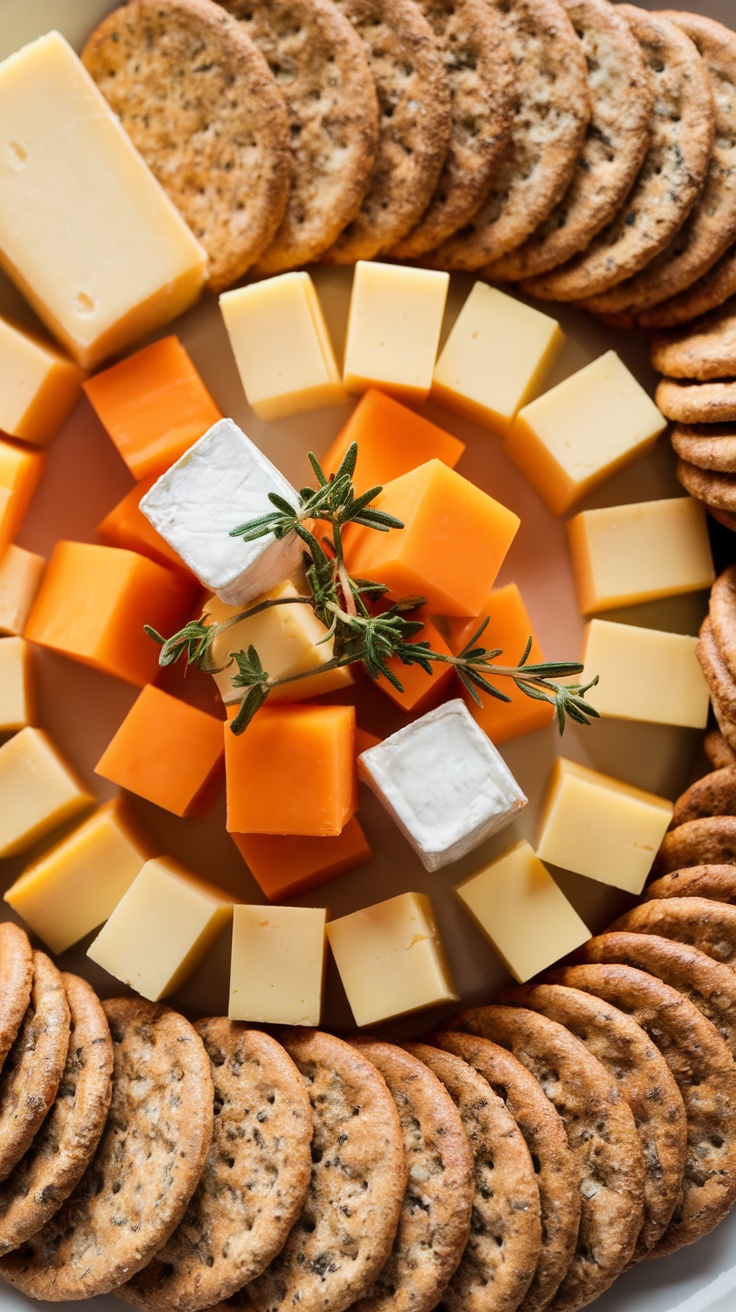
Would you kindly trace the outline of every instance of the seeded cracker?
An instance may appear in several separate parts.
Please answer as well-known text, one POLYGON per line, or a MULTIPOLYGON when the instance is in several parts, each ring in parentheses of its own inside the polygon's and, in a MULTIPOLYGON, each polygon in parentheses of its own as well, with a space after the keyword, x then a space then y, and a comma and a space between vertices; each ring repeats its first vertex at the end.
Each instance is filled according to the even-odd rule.
POLYGON ((0 1070, 15 1039, 30 999, 33 975, 32 952, 27 934, 12 922, 0 922, 0 1070))
MULTIPOLYGON (((696 896, 736 905, 736 867, 728 865, 704 864, 679 869, 661 877, 651 883, 644 891, 642 898, 647 901, 664 898, 696 896)), ((736 769, 728 771, 736 777, 736 769)))
POLYGON ((736 245, 731 245, 717 263, 688 289, 637 316, 637 323, 644 328, 664 328, 685 324, 721 306, 736 293, 736 245))
MULTIPOLYGON (((669 938, 693 947, 720 962, 736 970, 736 907, 701 897, 690 896, 647 901, 636 906, 612 924, 611 931, 638 932, 669 938)), ((703 825, 704 821, 690 822, 703 825)))

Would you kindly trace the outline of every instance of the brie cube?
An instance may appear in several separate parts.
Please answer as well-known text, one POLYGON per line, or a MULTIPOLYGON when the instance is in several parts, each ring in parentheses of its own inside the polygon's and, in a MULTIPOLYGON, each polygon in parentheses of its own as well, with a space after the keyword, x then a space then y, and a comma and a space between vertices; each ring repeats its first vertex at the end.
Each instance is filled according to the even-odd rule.
POLYGON ((228 605, 245 605, 290 577, 302 563, 303 545, 294 531, 279 541, 271 533, 250 543, 229 535, 231 528, 274 510, 268 494, 276 493, 296 509, 300 497, 280 472, 230 418, 215 423, 190 449, 163 474, 140 501, 140 508, 153 526, 203 584, 228 605))
POLYGON ((527 799, 497 750, 479 727, 461 699, 454 699, 409 724, 358 757, 359 774, 385 805, 429 872, 459 859, 505 825, 526 805, 527 799))

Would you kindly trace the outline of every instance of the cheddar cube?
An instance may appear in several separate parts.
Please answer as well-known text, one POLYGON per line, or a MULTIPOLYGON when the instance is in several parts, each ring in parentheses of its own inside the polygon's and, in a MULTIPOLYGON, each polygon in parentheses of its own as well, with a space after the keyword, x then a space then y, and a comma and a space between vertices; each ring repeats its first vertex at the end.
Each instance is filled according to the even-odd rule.
POLYGON ((101 925, 108 917, 152 854, 125 799, 118 797, 98 808, 89 818, 28 866, 4 895, 5 900, 54 953, 61 953, 101 925))
POLYGON ((316 1026, 320 1023, 325 956, 325 929, 326 913, 323 909, 295 907, 271 907, 236 905, 233 912, 233 935, 228 1016, 232 1020, 268 1024, 316 1026))
POLYGON ((116 784, 178 816, 204 815, 214 799, 213 786, 217 779, 223 756, 222 721, 152 685, 144 687, 106 749, 96 767, 96 773, 116 784))
POLYGON ((335 474, 352 442, 358 443, 358 458, 353 480, 357 495, 388 482, 435 458, 454 468, 466 447, 460 440, 401 403, 375 388, 369 388, 360 399, 353 413, 321 460, 322 467, 328 476, 335 474))
POLYGON ((432 400, 504 437, 517 411, 538 391, 564 340, 559 324, 549 316, 481 282, 476 282, 462 308, 435 366, 431 396, 432 400))
POLYGON ((361 393, 373 385, 404 400, 422 402, 427 398, 431 385, 449 283, 449 273, 370 261, 358 261, 355 266, 348 322, 343 381, 348 391, 361 393))
POLYGON ((0 733, 17 730, 32 723, 34 715, 33 678, 30 649, 27 643, 20 637, 2 637, 0 641, 0 733))
POLYGON ((518 982, 524 982, 580 946, 590 938, 590 931, 527 842, 521 841, 457 886, 455 890, 462 904, 487 938, 508 970, 518 982))
POLYGON ((673 807, 669 801, 566 759, 558 757, 545 795, 536 848, 539 859, 636 895, 641 892, 659 847, 671 820, 673 807))
POLYGON ((567 522, 574 577, 580 610, 585 615, 604 610, 709 588, 715 576, 705 510, 702 504, 688 496, 608 507, 581 512, 567 522))
POLYGON ((152 526, 140 509, 140 502, 156 481, 156 475, 151 475, 132 488, 108 513, 96 528, 96 535, 103 545, 132 550, 159 563, 190 574, 177 552, 168 543, 152 526))
POLYGON ((22 633, 39 587, 46 563, 42 556, 12 543, 0 554, 0 634, 18 636, 22 633))
POLYGON ((193 585, 186 577, 130 551, 79 542, 59 541, 55 547, 25 630, 26 638, 87 665, 141 686, 153 680, 158 672, 159 647, 144 631, 144 623, 166 636, 178 630, 188 613, 193 595, 193 585))
POLYGON ((357 528, 346 544, 346 557, 352 575, 374 579, 387 585, 393 597, 423 595, 432 614, 452 616, 476 616, 489 592, 519 526, 519 517, 436 458, 386 485, 374 505, 401 520, 405 528, 379 532, 366 527, 357 528))
POLYGON ((111 975, 150 1001, 156 1001, 177 991, 186 981, 232 917, 232 899, 222 891, 171 859, 158 857, 145 863, 88 949, 87 956, 111 975))
POLYGON ((519 411, 505 441, 504 449, 553 513, 561 514, 617 470, 650 447, 666 426, 666 421, 649 396, 614 352, 609 351, 519 411))
POLYGON ((458 1000, 453 983, 430 900, 425 894, 405 893, 327 923, 327 936, 357 1027, 365 1027, 403 1014, 458 1000))
POLYGON ((119 453, 135 479, 142 480, 153 474, 158 475, 182 455, 222 416, 184 347, 176 336, 168 336, 147 346, 92 377, 85 384, 85 393, 119 453))
POLYGON ((583 656, 586 680, 597 674, 600 682, 585 695, 602 716, 704 729, 707 723, 709 707, 709 689, 696 655, 698 638, 597 619, 593 619, 586 628, 583 656))
POLYGON ((308 891, 348 871, 368 862, 372 856, 372 851, 357 820, 354 816, 337 836, 311 837, 232 833, 231 837, 261 890, 270 902, 280 902, 308 891))
POLYGON ((311 277, 304 271, 295 271, 262 280, 224 293, 219 303, 247 400, 259 417, 268 420, 336 404, 346 400, 328 331, 311 277))
POLYGON ((20 529, 45 466, 45 455, 0 438, 0 554, 6 550, 20 529))
POLYGON ((24 727, 0 747, 0 857, 12 856, 25 850, 56 827, 93 804, 93 798, 44 732, 34 727, 24 727))
POLYGON ((81 395, 82 383, 86 375, 78 366, 55 346, 0 316, 0 430, 9 435, 42 446, 47 444, 65 421, 81 395))
MULTIPOLYGON (((396 656, 391 656, 385 664, 402 686, 403 691, 399 691, 384 675, 380 675, 375 684, 406 713, 423 713, 443 695, 453 677, 453 665, 436 662, 431 662, 431 674, 418 664, 405 664, 396 656)), ((423 627, 409 643, 427 643, 432 651, 448 657, 452 655, 447 643, 433 622, 425 606, 405 615, 408 620, 421 622, 423 627)))

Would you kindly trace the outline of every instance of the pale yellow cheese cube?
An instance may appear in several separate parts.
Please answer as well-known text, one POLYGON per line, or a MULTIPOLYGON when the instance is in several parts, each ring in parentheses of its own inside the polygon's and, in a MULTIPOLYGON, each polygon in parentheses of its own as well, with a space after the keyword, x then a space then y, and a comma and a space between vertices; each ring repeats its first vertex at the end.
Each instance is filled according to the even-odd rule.
POLYGON ((325 909, 275 906, 235 905, 233 913, 233 934, 229 1006, 229 1019, 258 1023, 316 1026, 320 1023, 325 956, 325 909))
POLYGON ((34 727, 24 727, 0 747, 0 856, 10 856, 23 851, 54 828, 93 804, 94 799, 61 756, 46 733, 34 727))
POLYGON ((343 380, 348 391, 360 393, 375 386, 403 400, 418 402, 425 400, 430 391, 449 282, 448 273, 376 262, 358 261, 355 266, 348 323, 343 380))
POLYGON ((0 634, 21 635, 42 578, 46 562, 42 556, 11 543, 0 555, 0 634))
POLYGON ((405 893, 327 923, 328 940, 357 1025, 361 1027, 438 1004, 458 1001, 430 900, 425 894, 405 893))
POLYGON ((346 401, 332 346, 314 285, 307 272, 289 272, 229 291, 220 296, 219 303, 247 400, 258 416, 268 420, 346 401))
POLYGON ((9 435, 40 445, 47 444, 65 420, 81 395, 82 383, 87 376, 76 364, 52 344, 0 317, 0 430, 9 435))
POLYGON ((524 982, 580 946, 590 938, 590 931, 527 842, 522 840, 456 887, 456 893, 466 909, 488 939, 508 970, 518 982, 524 982))
POLYGON ((602 716, 705 729, 709 708, 709 689, 696 655, 698 638, 594 618, 586 627, 583 656, 585 680, 599 675, 599 683, 586 694, 586 699, 602 716))
POLYGON ((545 796, 536 850, 541 860, 637 895, 641 892, 655 856, 671 820, 674 805, 669 801, 566 759, 558 758, 545 796))
POLYGON ((156 1001, 177 991, 186 981, 232 916, 233 901, 227 894, 169 858, 156 858, 145 863, 89 948, 87 955, 110 974, 150 1001, 156 1001))
POLYGON ((716 577, 703 504, 689 497, 676 498, 606 507, 582 512, 570 519, 567 524, 577 594, 581 613, 586 614, 709 588, 716 577))
POLYGON ((50 329, 82 368, 89 369, 141 336, 175 318, 197 298, 206 273, 206 255, 137 151, 69 44, 58 32, 49 32, 0 63, 0 262, 50 329))
POLYGON ((666 421, 651 399, 613 350, 609 351, 520 410, 506 438, 504 449, 553 513, 562 514, 584 495, 652 445, 666 425, 666 421))
POLYGON ((125 799, 119 797, 103 805, 84 822, 27 867, 4 895, 5 900, 54 953, 61 953, 95 929, 106 920, 152 854, 125 799))
POLYGON ((18 730, 32 723, 34 716, 33 681, 31 654, 28 644, 20 637, 0 637, 0 733, 18 730))
POLYGON ((559 324, 549 316, 482 282, 476 282, 463 306, 438 359, 434 371, 430 399, 504 437, 516 413, 538 390, 564 340, 559 324))

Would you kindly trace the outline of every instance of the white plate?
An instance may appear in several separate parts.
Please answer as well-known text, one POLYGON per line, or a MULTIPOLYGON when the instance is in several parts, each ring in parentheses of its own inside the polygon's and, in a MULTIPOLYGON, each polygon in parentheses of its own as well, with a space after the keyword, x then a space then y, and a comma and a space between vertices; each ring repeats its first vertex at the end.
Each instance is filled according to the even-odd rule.
MULTIPOLYGON (((377 853, 374 862, 325 886, 324 896, 333 917, 408 889, 431 893, 459 990, 466 1001, 488 1000, 506 977, 488 946, 461 911, 451 887, 486 859, 522 836, 533 840, 541 793, 557 752, 674 799, 694 771, 701 735, 690 731, 610 721, 585 729, 569 727, 561 744, 554 728, 505 744, 502 752, 531 801, 519 821, 451 869, 427 875, 372 795, 362 795, 360 817, 377 853)), ((435 408, 426 407, 427 415, 468 442, 458 469, 522 515, 522 526, 498 581, 519 583, 547 658, 579 657, 583 627, 574 597, 564 524, 552 516, 507 460, 495 438, 435 408)), ((82 402, 51 447, 48 470, 19 538, 20 544, 47 554, 59 536, 95 541, 95 526, 133 481, 87 403, 82 402)), ((308 479, 306 451, 324 452, 350 411, 348 406, 270 424, 259 421, 246 404, 215 299, 207 298, 175 325, 223 412, 233 417, 298 486, 308 479)), ((36 653, 42 722, 102 801, 115 791, 94 774, 94 765, 138 693, 136 689, 49 653, 36 653)), ((675 1257, 637 1267, 597 1302, 600 1312, 623 1312, 635 1305, 639 1312, 695 1312, 736 1308, 736 1266, 729 1266, 736 1225, 734 1218, 705 1240, 675 1257)), ((180 821, 136 798, 136 809, 164 849, 249 902, 264 901, 224 830, 224 796, 205 821, 180 821)), ((0 57, 55 26, 78 47, 101 16, 113 7, 108 0, 0 0, 0 57)), ((559 309, 567 341, 548 383, 553 384, 613 345, 645 385, 653 385, 644 335, 609 332, 573 310, 559 309)), ((580 508, 682 494, 668 442, 664 441, 582 503, 580 508)), ((225 935, 178 1001, 198 1013, 225 1010, 229 944, 225 935)), ((612 613, 611 617, 695 634, 708 600, 701 594, 612 613)), ((626 900, 592 881, 558 871, 563 888, 594 931, 603 928, 626 900)), ((349 270, 316 270, 314 275, 338 353, 342 349, 350 284, 349 270)), ((381 693, 360 683, 359 722, 384 734, 404 721, 381 693)), ((334 970, 329 968, 325 1022, 335 1027, 350 1027, 350 1013, 334 970)), ((120 989, 77 949, 60 957, 61 967, 85 973, 105 995, 120 989)), ((446 334, 473 280, 455 276, 451 287, 446 334)), ((0 279, 0 308, 32 318, 12 286, 0 279)), ((211 681, 195 674, 187 683, 187 695, 212 708, 211 681)), ((700 10, 723 21, 733 20, 733 0, 701 0, 700 10)), ((418 1032, 434 1017, 413 1017, 390 1028, 399 1037, 418 1032)), ((0 862, 2 888, 9 886, 28 857, 0 862)), ((0 1307, 21 1306, 26 1300, 3 1287, 0 1307)), ((166 677, 166 686, 182 690, 179 672, 166 677)), ((119 1307, 111 1298, 95 1301, 102 1312, 119 1307)), ((321 890, 296 902, 322 905, 321 890)))

